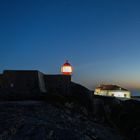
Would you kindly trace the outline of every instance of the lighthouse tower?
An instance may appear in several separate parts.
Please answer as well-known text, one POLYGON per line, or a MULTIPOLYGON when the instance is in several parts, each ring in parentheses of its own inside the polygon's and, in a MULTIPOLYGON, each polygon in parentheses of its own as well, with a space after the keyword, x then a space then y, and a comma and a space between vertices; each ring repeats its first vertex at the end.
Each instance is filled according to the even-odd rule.
POLYGON ((73 69, 71 65, 68 61, 68 60, 62 65, 61 69, 61 73, 64 75, 72 75, 73 69))

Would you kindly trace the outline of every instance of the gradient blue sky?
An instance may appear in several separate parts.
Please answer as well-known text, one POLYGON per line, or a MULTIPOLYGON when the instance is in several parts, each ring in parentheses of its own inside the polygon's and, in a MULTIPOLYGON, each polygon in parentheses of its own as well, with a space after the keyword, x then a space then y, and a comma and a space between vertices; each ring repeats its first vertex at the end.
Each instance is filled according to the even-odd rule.
POLYGON ((70 61, 74 68, 73 81, 80 83, 92 89, 101 83, 107 83, 118 84, 126 88, 133 89, 140 89, 140 0, 47 0, 0 0, 0 69, 1 73, 5 69, 37 69, 43 72, 53 74, 60 73, 60 67, 67 58, 70 61))

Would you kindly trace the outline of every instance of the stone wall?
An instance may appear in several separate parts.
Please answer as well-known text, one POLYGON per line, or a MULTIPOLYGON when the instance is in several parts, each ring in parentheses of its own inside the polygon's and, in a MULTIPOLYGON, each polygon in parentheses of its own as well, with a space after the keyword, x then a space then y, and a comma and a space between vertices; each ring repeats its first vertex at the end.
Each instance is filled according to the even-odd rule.
POLYGON ((3 86, 3 76, 4 75, 0 74, 0 90, 3 86))
POLYGON ((47 92, 53 93, 66 94, 70 93, 71 85, 71 76, 63 75, 57 74, 59 75, 46 75, 36 70, 5 70, 3 74, 0 75, 0 86, 2 90, 8 93, 17 93, 29 94, 42 92, 46 93, 47 92))
POLYGON ((40 86, 42 83, 44 79, 43 80, 43 75, 41 80, 41 76, 39 79, 39 75, 40 75, 42 74, 38 71, 26 71, 22 70, 24 71, 8 70, 10 71, 4 71, 3 77, 4 79, 4 83, 3 88, 7 91, 13 92, 16 93, 20 93, 20 92, 24 93, 39 92, 45 91, 45 87, 41 86, 43 87, 40 86))
POLYGON ((57 74, 59 75, 44 75, 45 83, 47 91, 53 93, 58 92, 56 93, 64 94, 68 94, 70 92, 71 82, 71 76, 63 75, 57 74))

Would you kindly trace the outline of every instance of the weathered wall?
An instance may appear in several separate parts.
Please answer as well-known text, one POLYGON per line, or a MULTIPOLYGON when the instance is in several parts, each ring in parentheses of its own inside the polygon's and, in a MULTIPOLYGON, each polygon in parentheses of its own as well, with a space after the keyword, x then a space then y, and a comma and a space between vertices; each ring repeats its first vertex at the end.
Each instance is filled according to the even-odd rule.
POLYGON ((71 76, 63 75, 44 75, 45 83, 46 87, 48 91, 53 93, 54 92, 60 93, 63 94, 68 94, 70 92, 71 82, 71 76))
POLYGON ((47 90, 51 92, 55 92, 63 94, 68 94, 66 93, 70 92, 71 82, 71 76, 63 75, 45 75, 42 73, 38 71, 32 70, 8 70, 4 71, 3 75, 0 75, 0 87, 1 85, 3 89, 8 92, 19 93, 26 93, 43 92, 47 92, 47 90))
POLYGON ((39 85, 41 92, 47 92, 45 85, 45 83, 44 74, 40 72, 38 72, 38 75, 39 85))
POLYGON ((0 74, 0 90, 3 86, 3 76, 4 75, 0 74))
POLYGON ((40 89, 40 85, 39 82, 41 82, 41 77, 40 80, 38 74, 39 72, 37 71, 4 71, 4 76, 3 74, 4 80, 4 88, 9 91, 16 92, 14 93, 21 92, 30 92, 28 93, 33 92, 38 92, 42 90, 43 88, 42 86, 40 89))

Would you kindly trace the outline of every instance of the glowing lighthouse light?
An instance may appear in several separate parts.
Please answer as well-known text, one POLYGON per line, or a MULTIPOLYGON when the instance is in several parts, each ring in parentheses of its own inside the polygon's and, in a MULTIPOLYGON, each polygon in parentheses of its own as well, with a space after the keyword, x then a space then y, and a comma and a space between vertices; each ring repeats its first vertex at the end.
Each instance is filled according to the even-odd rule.
POLYGON ((69 62, 67 60, 66 63, 63 64, 61 68, 61 70, 62 74, 67 75, 71 75, 73 71, 73 69, 69 62))

